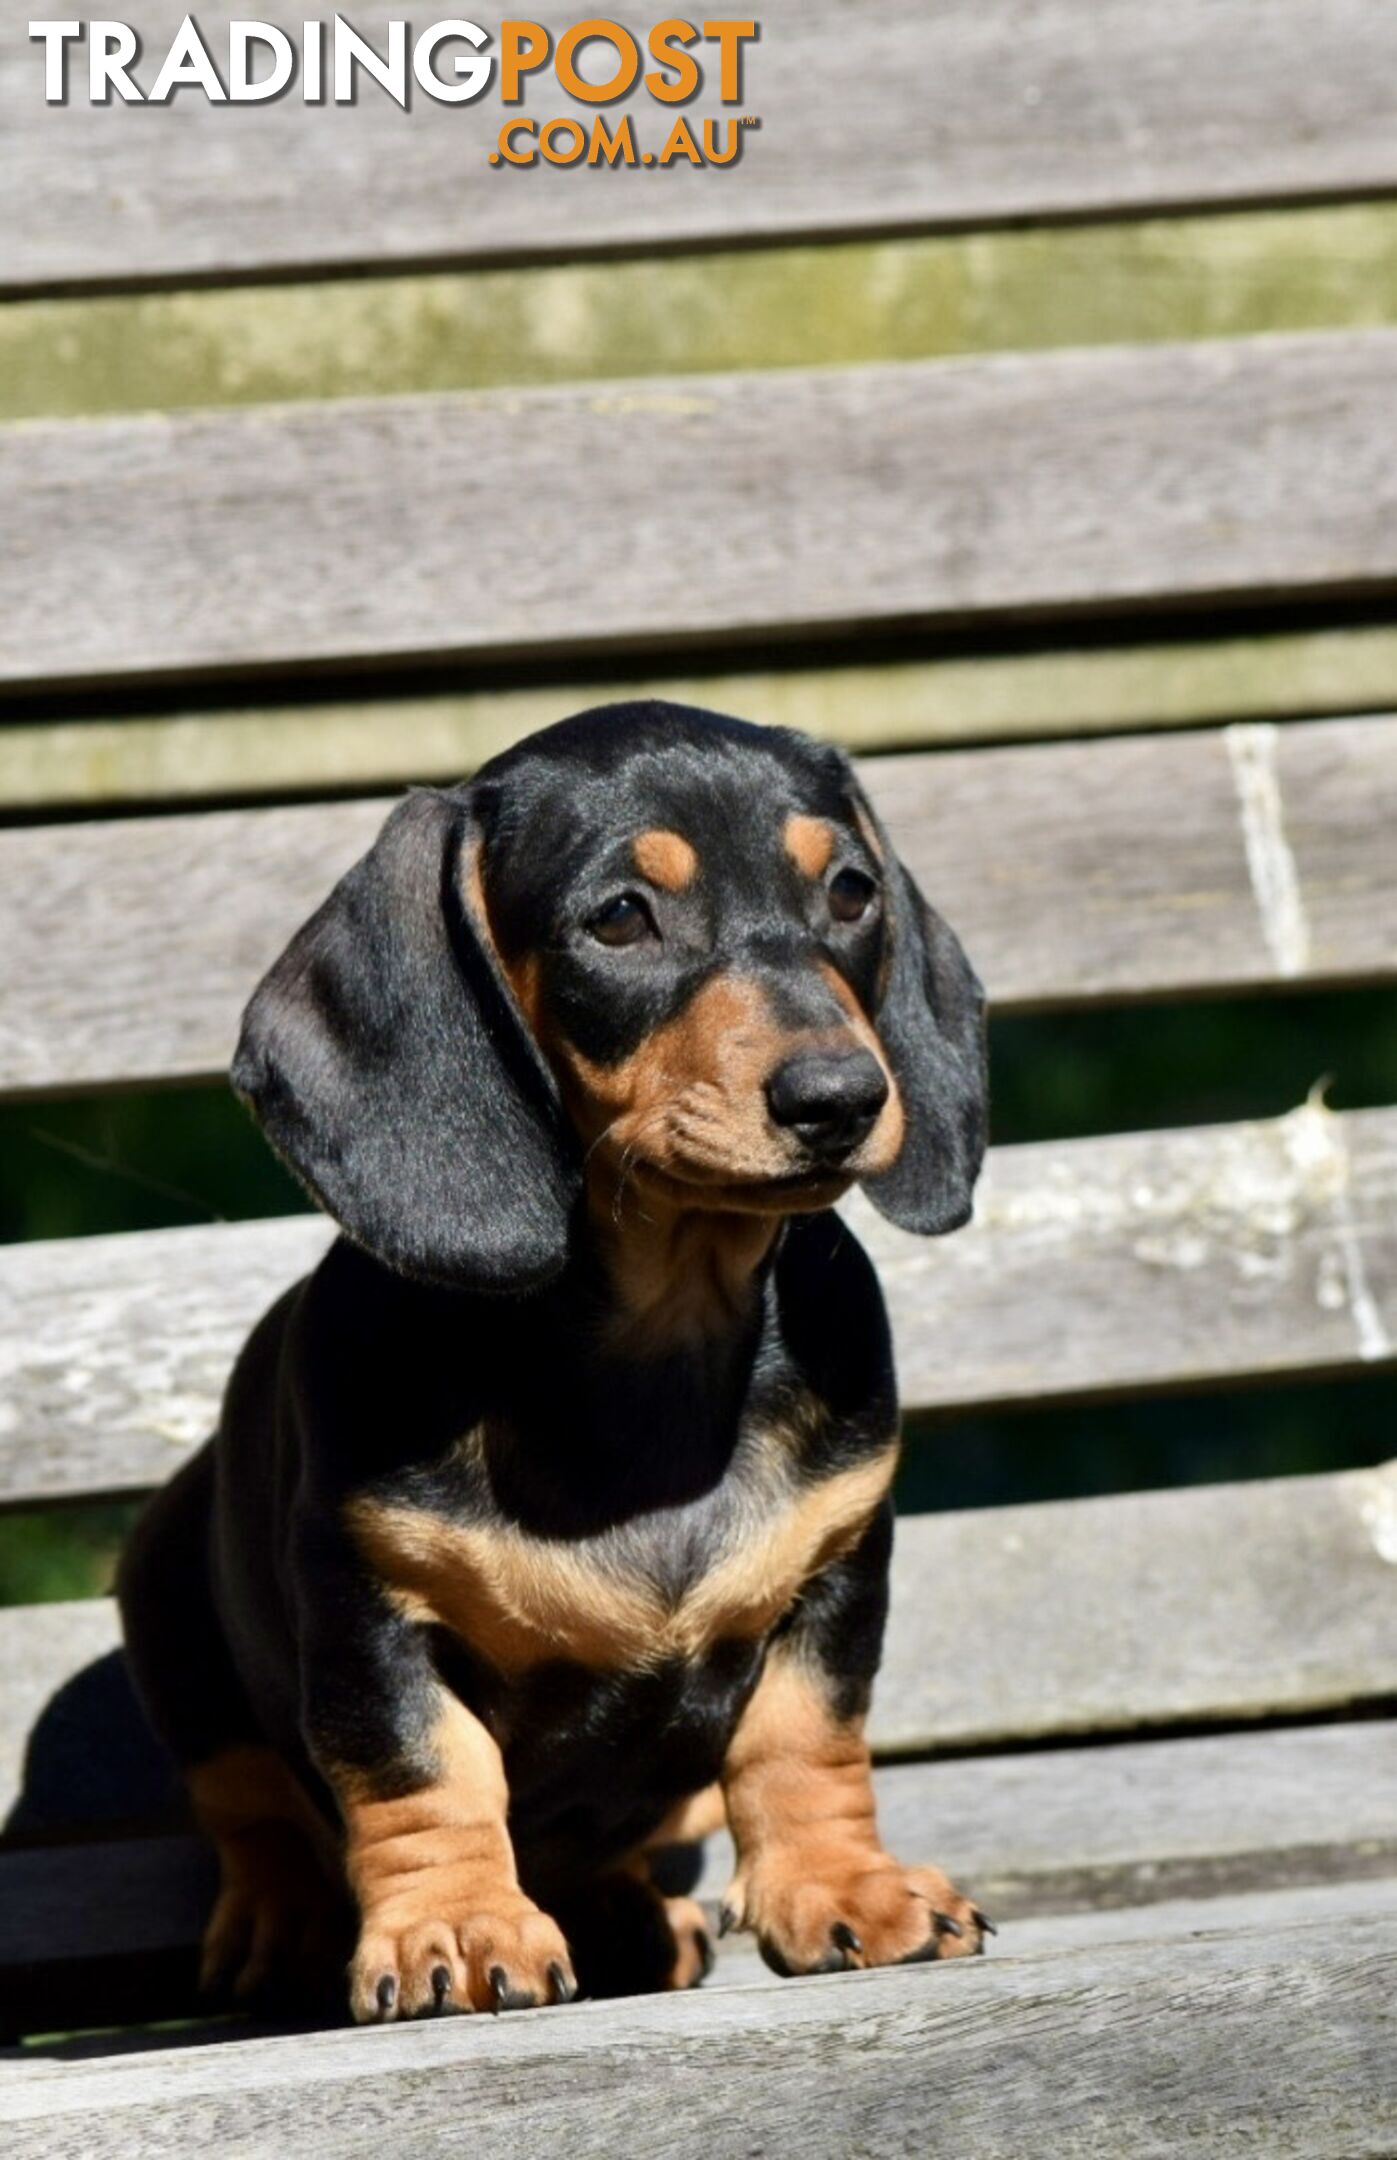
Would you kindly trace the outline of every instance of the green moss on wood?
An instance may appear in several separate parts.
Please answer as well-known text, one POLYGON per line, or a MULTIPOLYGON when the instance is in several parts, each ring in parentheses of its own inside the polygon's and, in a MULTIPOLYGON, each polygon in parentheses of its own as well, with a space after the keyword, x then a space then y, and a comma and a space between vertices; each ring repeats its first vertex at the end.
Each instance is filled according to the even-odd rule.
POLYGON ((374 787, 465 773, 519 737, 585 703, 650 693, 730 709, 762 721, 792 725, 863 750, 1098 732, 1397 706, 1397 625, 1263 636, 764 672, 550 687, 175 715, 7 725, 0 729, 0 807, 24 809, 374 787))
POLYGON ((1210 337, 1397 321, 1397 202, 1173 218, 623 262, 19 303, 0 309, 0 420, 453 389, 711 370, 861 362, 1076 344, 1210 337))

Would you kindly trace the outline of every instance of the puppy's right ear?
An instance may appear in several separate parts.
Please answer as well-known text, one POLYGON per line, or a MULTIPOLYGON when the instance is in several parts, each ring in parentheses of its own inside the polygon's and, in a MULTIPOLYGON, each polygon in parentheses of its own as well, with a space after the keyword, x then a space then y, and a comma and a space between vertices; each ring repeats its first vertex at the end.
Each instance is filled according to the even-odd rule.
POLYGON ((231 1078, 278 1152, 352 1239, 401 1272, 474 1290, 523 1292, 558 1275, 566 1259, 569 1214, 581 1182, 575 1148, 551 1077, 505 981, 484 919, 478 864, 481 836, 473 790, 413 793, 392 812, 372 850, 349 871, 263 979, 247 1008, 231 1078))

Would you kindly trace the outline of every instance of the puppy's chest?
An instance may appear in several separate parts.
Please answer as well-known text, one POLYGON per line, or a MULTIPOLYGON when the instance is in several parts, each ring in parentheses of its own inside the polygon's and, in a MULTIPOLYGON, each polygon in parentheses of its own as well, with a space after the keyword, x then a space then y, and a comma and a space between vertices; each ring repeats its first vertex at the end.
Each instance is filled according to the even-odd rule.
POLYGON ((804 1483, 777 1460, 767 1459, 698 1500, 637 1515, 589 1537, 557 1537, 529 1531, 485 1503, 478 1487, 469 1506, 446 1508, 362 1496, 350 1504, 350 1527, 362 1552, 393 1602, 416 1619, 442 1627, 503 1673, 517 1673, 546 1660, 566 1660, 601 1669, 621 1669, 701 1656, 716 1641, 763 1637, 794 1601, 804 1581, 853 1545, 886 1491, 894 1464, 893 1449, 813 1483, 804 1483))

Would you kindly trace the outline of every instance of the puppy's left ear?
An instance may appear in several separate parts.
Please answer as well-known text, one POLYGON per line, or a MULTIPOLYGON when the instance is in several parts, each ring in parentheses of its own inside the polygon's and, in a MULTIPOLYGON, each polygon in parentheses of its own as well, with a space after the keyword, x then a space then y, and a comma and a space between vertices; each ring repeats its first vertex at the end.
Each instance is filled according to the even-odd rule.
POLYGON ((882 1214, 903 1229, 926 1236, 955 1231, 968 1220, 988 1134, 988 1084, 985 1003, 982 987, 953 931, 927 903, 860 790, 855 790, 856 807, 883 860, 886 930, 891 943, 884 992, 874 1023, 904 1104, 906 1128, 900 1155, 889 1169, 865 1181, 867 1195, 882 1214))

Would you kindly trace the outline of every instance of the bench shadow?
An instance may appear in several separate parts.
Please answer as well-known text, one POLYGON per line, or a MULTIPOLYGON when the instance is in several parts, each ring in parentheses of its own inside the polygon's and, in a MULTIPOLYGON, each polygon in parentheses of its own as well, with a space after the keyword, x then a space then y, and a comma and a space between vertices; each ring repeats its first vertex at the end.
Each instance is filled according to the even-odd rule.
POLYGON ((50 1698, 33 1727, 26 1747, 20 1791, 0 1834, 12 1842, 63 1838, 117 1826, 166 1827, 187 1821, 180 1780, 171 1760, 150 1729, 133 1689, 123 1653, 118 1647, 74 1674, 50 1698))
MULTIPOLYGON (((236 2016, 201 2002, 196 1988, 196 1943, 215 1888, 213 1852, 194 1833, 178 1772, 145 1720, 119 1647, 77 1672, 52 1695, 35 1722, 26 1747, 20 1792, 0 1832, 0 2057, 67 2059, 206 2045, 271 2033, 286 2034, 324 2028, 327 2018, 236 2016)), ((704 1848, 698 1844, 669 1847, 655 1857, 654 1872, 667 1895, 690 1891, 699 1878, 704 1848)))

